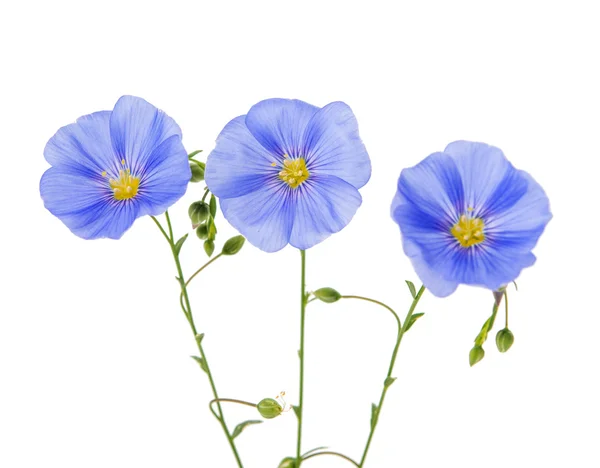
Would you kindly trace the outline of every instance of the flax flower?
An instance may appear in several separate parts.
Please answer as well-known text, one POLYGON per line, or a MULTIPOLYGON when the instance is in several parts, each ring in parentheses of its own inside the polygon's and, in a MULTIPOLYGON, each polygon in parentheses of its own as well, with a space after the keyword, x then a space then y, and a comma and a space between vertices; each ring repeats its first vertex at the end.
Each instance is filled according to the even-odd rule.
POLYGON ((217 139, 216 146, 207 159, 205 179, 210 190, 219 198, 224 217, 253 244, 264 251, 274 252, 289 244, 300 249, 307 249, 346 227, 362 202, 358 189, 365 185, 370 177, 371 167, 368 155, 358 133, 358 124, 350 108, 342 102, 334 102, 319 108, 298 100, 268 99, 253 106, 247 114, 236 118, 227 124, 217 139))
POLYGON ((107 237, 118 240, 137 218, 144 215, 157 215, 163 212, 184 194, 191 175, 187 155, 181 141, 181 130, 174 120, 141 98, 123 95, 118 101, 112 111, 102 111, 81 117, 74 123, 61 128, 47 143, 44 153, 45 159, 53 166, 44 173, 40 183, 40 192, 46 208, 57 217, 77 236, 87 239, 107 237))
POLYGON ((449 295, 461 284, 475 285, 495 290, 517 278, 523 268, 533 265, 535 257, 531 252, 551 217, 548 199, 540 185, 526 172, 515 169, 498 148, 481 143, 459 141, 449 144, 444 151, 432 154, 414 167, 403 170, 398 181, 397 192, 392 204, 392 217, 399 226, 402 234, 404 251, 409 258, 422 282, 434 295, 442 297, 449 295))

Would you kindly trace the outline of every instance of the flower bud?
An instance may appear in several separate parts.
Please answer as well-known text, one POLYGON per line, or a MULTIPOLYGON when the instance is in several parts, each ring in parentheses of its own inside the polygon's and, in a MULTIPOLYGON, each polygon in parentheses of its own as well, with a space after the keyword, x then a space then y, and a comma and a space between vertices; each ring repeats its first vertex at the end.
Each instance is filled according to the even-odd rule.
POLYGON ((278 467, 279 468, 296 468, 297 466, 296 462, 296 458, 290 457, 285 457, 280 463, 278 467))
POLYGON ((225 255, 234 255, 238 253, 244 245, 245 239, 242 235, 238 235, 231 238, 226 241, 221 252, 225 255))
POLYGON ((271 419, 275 417, 280 415, 283 410, 283 408, 275 399, 271 398, 265 398, 258 403, 257 408, 262 417, 267 419, 271 419))
POLYGON ((190 160, 190 167, 192 175, 191 176, 190 182, 196 183, 204 180, 205 164, 194 160, 190 160))
POLYGON ((478 362, 482 360, 485 354, 484 349, 480 346, 474 346, 471 350, 469 354, 469 362, 471 367, 475 365, 478 362))
POLYGON ((201 224, 201 225, 197 227, 196 231, 197 237, 201 239, 202 240, 207 239, 208 235, 208 228, 207 224, 201 224))
POLYGON ((333 303, 337 301, 341 298, 341 294, 337 291, 332 288, 326 287, 325 288, 321 288, 313 292, 313 295, 318 299, 324 302, 329 303, 333 303))
POLYGON ((204 243, 204 250, 208 257, 211 257, 213 253, 215 248, 214 241, 210 240, 206 240, 204 243))
POLYGON ((202 201, 198 201, 191 204, 188 210, 188 214, 193 225, 198 225, 205 221, 208 217, 209 212, 209 208, 208 204, 202 201))
POLYGON ((512 345, 514 341, 514 336, 512 332, 508 328, 504 328, 497 333, 496 338, 496 342, 498 350, 503 353, 509 350, 512 345))

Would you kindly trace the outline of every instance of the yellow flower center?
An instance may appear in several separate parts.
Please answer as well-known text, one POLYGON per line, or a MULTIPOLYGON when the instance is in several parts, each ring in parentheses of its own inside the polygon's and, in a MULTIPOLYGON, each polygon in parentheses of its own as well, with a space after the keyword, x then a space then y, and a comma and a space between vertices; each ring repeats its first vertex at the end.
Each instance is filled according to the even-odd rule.
MULTIPOLYGON (((132 176, 129 168, 123 168, 119 173, 118 179, 109 178, 109 185, 113 191, 113 195, 116 200, 126 200, 135 197, 138 191, 140 181, 138 177, 132 176)), ((106 171, 103 171, 101 176, 106 177, 107 175, 106 171)), ((122 165, 125 166, 125 160, 120 161, 122 165)))
MULTIPOLYGON (((296 188, 310 177, 309 175, 304 158, 300 158, 290 159, 287 153, 284 157, 282 169, 279 173, 279 178, 286 183, 292 188, 296 188)), ((271 165, 276 166, 276 162, 271 165)))
MULTIPOLYGON (((463 214, 455 225, 451 229, 451 234, 455 237, 462 247, 467 248, 485 241, 484 228, 484 221, 480 218, 474 218, 467 214, 463 214)), ((472 209, 468 210, 472 212, 472 209)))

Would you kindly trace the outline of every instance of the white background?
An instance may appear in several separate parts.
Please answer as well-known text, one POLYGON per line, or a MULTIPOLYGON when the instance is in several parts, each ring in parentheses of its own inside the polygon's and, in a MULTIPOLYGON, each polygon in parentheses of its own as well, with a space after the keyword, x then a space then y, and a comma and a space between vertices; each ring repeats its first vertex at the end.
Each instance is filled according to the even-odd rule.
MULTIPOLYGON (((535 250, 539 262, 519 277, 519 292, 510 291, 511 327, 517 339, 511 351, 500 356, 490 336, 484 361, 470 369, 467 354, 493 303, 489 291, 464 286, 445 301, 426 295, 418 309, 427 313, 406 335, 367 465, 371 467, 466 467, 599 466, 598 301, 598 134, 600 127, 599 16, 591 2, 163 2, 4 2, 0 8, 2 201, 0 257, 0 467, 37 467, 235 467, 224 436, 205 405, 211 397, 207 379, 190 358, 196 347, 177 302, 178 288, 168 247, 149 218, 139 219, 121 241, 78 239, 43 207, 38 182, 46 167, 43 146, 58 128, 87 113, 111 108, 121 94, 140 95, 173 116, 183 129, 185 148, 210 150, 222 126, 263 98, 289 96, 321 106, 340 99, 352 106, 374 166, 371 181, 362 191, 364 201, 351 225, 307 253, 308 288, 333 286, 345 294, 361 294, 389 302, 403 317, 411 299, 403 279, 418 280, 401 251, 399 231, 388 215, 399 171, 460 138, 498 145, 517 167, 529 171, 548 192, 554 216, 535 250)), ((256 401, 285 390, 291 402, 297 402, 299 253, 291 248, 267 255, 247 244, 239 256, 219 260, 191 289, 196 318, 221 395, 256 401)), ((324 444, 358 459, 368 432, 371 402, 377 400, 395 339, 393 317, 376 306, 348 301, 332 305, 310 304, 307 317, 305 450, 324 444)), ((295 454, 295 416, 290 413, 245 431, 237 440, 247 468, 275 468, 283 457, 295 454)), ((200 197, 203 184, 195 184, 172 210, 177 234, 188 232, 187 205, 200 197)), ((206 260, 200 241, 190 237, 182 252, 188 275, 206 260)), ((352 466, 342 460, 322 456, 306 462, 307 468, 352 466)), ((227 408, 229 425, 258 416, 249 408, 227 408)), ((219 243, 235 234, 219 214, 219 243)))

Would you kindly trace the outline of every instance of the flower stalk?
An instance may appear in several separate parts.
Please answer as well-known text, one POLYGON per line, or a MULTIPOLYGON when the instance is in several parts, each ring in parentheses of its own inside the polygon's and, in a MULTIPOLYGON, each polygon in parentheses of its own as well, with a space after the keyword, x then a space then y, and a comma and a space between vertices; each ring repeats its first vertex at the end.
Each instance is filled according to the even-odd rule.
POLYGON ((301 453, 303 406, 304 371, 304 349, 305 327, 305 311, 308 297, 307 296, 305 282, 305 251, 300 249, 301 257, 301 310, 300 333, 300 340, 299 357, 300 361, 299 380, 299 402, 298 406, 294 408, 298 421, 296 457, 296 468, 300 467, 302 460, 301 453))
POLYGON ((210 403, 216 403, 217 411, 213 413, 219 422, 226 436, 239 468, 244 468, 232 436, 226 424, 220 401, 224 401, 219 396, 216 387, 205 352, 201 343, 194 321, 187 289, 190 279, 219 257, 215 257, 202 267, 187 281, 185 280, 182 269, 173 235, 172 227, 168 211, 166 211, 165 215, 168 227, 168 234, 158 220, 153 216, 151 217, 156 224, 167 241, 171 249, 177 270, 178 278, 181 288, 180 304, 192 331, 196 343, 203 363, 202 368, 207 374, 214 398, 210 403))

